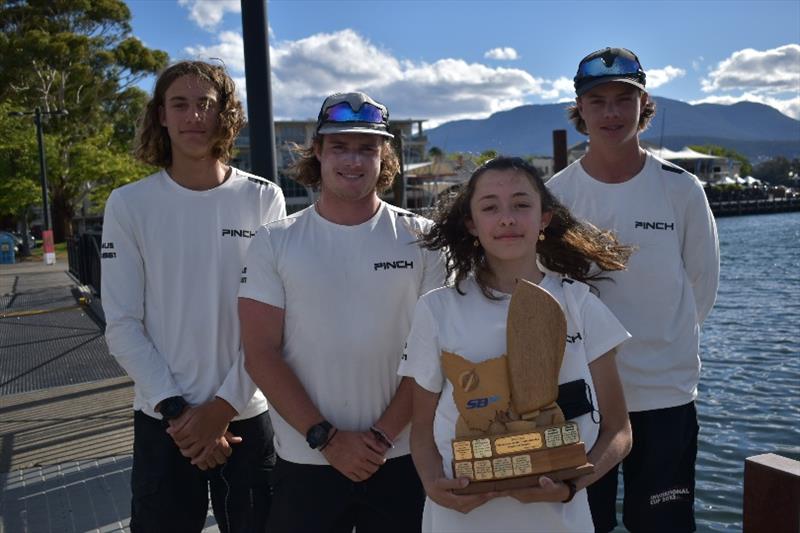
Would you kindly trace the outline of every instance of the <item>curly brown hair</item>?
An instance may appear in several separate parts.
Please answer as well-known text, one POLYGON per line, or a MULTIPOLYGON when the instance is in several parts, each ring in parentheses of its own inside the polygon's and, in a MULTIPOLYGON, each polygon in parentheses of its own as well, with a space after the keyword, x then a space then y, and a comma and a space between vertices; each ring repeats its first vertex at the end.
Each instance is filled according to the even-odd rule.
POLYGON ((153 96, 147 105, 140 120, 134 152, 135 157, 148 164, 168 168, 172 162, 171 142, 166 128, 161 125, 159 110, 164 105, 165 93, 175 80, 186 75, 193 75, 212 84, 218 95, 218 127, 211 150, 211 156, 225 164, 230 160, 234 141, 245 123, 242 104, 236 95, 234 82, 221 65, 214 65, 200 61, 181 61, 166 68, 159 76, 156 82, 153 96))
MULTIPOLYGON (((648 95, 646 104, 642 108, 639 119, 638 131, 641 132, 648 128, 656 112, 656 105, 648 93, 639 90, 640 94, 644 93, 648 95)), ((580 113, 576 104, 572 104, 567 109, 567 116, 569 121, 573 124, 577 131, 585 135, 588 135, 586 124, 580 113)))
MULTIPOLYGON (((315 148, 322 149, 325 135, 316 134, 310 146, 306 147, 295 144, 292 148, 299 158, 289 167, 289 174, 296 181, 315 190, 319 189, 321 182, 321 165, 315 154, 315 148)), ((390 140, 386 139, 381 144, 381 165, 378 179, 376 185, 378 195, 389 189, 392 185, 393 181, 400 171, 400 164, 399 159, 390 140)))
POLYGON ((633 248, 619 243, 613 232, 600 230, 591 224, 578 221, 546 188, 535 167, 521 158, 500 156, 488 161, 474 171, 470 178, 458 193, 440 205, 434 217, 434 224, 420 239, 421 245, 428 249, 445 251, 448 279, 453 273, 456 290, 463 295, 460 285, 472 272, 484 295, 491 299, 498 299, 490 291, 486 282, 489 266, 482 246, 474 246, 475 237, 467 230, 466 221, 472 218, 470 203, 478 180, 486 171, 515 169, 524 172, 540 195, 542 212, 552 212, 551 222, 544 230, 546 239, 537 243, 537 253, 542 264, 548 269, 589 284, 593 281, 604 279, 603 272, 624 270, 633 248))

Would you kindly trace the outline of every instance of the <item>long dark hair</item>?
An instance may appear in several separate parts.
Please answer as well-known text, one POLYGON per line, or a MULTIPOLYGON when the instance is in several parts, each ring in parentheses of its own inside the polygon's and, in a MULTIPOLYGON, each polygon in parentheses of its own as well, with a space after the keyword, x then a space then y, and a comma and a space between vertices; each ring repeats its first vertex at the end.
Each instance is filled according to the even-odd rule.
POLYGON ((175 80, 183 76, 192 75, 209 82, 217 91, 219 100, 218 128, 211 149, 211 156, 223 163, 227 163, 231 157, 235 139, 245 123, 242 105, 235 92, 235 84, 222 65, 215 65, 200 61, 181 61, 165 69, 159 76, 156 82, 153 96, 148 103, 140 120, 134 154, 139 160, 152 165, 167 168, 172 164, 172 152, 170 139, 166 128, 160 124, 159 109, 165 102, 165 93, 175 80))
POLYGON ((603 272, 624 270, 633 248, 620 244, 612 232, 599 229, 589 223, 578 221, 546 188, 535 167, 521 158, 500 156, 488 161, 476 169, 460 191, 448 201, 441 203, 434 217, 434 226, 420 238, 421 245, 428 249, 445 251, 448 277, 454 274, 455 287, 461 295, 460 283, 473 273, 482 291, 488 298, 495 299, 488 287, 486 280, 489 268, 483 247, 474 245, 475 238, 466 228, 466 221, 472 219, 470 204, 478 179, 488 170, 519 170, 527 176, 541 197, 541 211, 552 213, 551 221, 544 230, 545 240, 537 243, 537 252, 541 263, 549 270, 563 274, 573 279, 589 283, 604 278, 603 272))

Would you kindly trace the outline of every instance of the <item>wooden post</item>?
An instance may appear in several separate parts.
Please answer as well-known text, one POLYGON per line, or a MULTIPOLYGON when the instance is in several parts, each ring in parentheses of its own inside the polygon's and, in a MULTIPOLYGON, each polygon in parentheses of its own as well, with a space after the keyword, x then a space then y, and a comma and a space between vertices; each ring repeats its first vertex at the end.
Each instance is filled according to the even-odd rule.
POLYGON ((552 134, 553 140, 553 160, 554 158, 553 171, 554 174, 565 168, 567 165, 567 134, 566 130, 553 130, 552 134))
POLYGON ((800 462, 770 453, 746 458, 744 476, 743 533, 769 532, 774 533, 800 533, 800 462))

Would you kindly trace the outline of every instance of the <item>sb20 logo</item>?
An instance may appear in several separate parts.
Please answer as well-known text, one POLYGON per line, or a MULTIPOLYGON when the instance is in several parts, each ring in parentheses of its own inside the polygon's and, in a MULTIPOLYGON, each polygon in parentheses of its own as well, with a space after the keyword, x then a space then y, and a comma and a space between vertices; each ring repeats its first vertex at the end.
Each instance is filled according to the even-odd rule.
POLYGON ((478 409, 486 407, 491 404, 498 401, 499 399, 498 395, 494 395, 489 397, 477 398, 471 399, 466 402, 467 409, 478 409))

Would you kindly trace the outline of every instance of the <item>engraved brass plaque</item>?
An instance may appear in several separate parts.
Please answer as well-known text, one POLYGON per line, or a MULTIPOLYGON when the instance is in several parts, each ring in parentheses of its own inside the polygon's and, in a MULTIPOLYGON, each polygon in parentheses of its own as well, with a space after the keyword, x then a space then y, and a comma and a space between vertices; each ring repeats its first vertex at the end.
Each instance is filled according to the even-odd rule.
POLYGON ((506 454, 522 452, 538 449, 542 447, 542 437, 540 433, 536 432, 497 438, 495 441, 495 451, 499 454, 506 454))
POLYGON ((562 427, 562 432, 563 440, 564 444, 571 444, 576 443, 580 441, 579 433, 577 424, 573 423, 568 423, 562 427))
POLYGON ((471 442, 469 441, 454 441, 453 444, 454 459, 457 461, 461 461, 468 460, 473 458, 471 442))
POLYGON ((476 458, 485 458, 492 457, 492 453, 491 440, 488 438, 483 438, 481 439, 476 439, 472 441, 472 446, 475 459, 476 458))
POLYGON ((509 477, 513 476, 513 470, 512 461, 511 457, 501 457, 493 460, 493 464, 494 474, 496 478, 502 478, 509 477))
POLYGON ((513 466, 513 471, 515 476, 527 475, 532 473, 532 466, 531 459, 530 455, 524 454, 522 455, 515 456, 512 458, 513 466))
POLYGON ((562 446, 563 442, 561 430, 559 427, 555 427, 545 430, 545 443, 548 448, 562 446))
POLYGON ((492 464, 491 460, 480 460, 474 462, 474 471, 476 480, 483 480, 494 479, 492 464))
POLYGON ((471 479, 475 479, 472 462, 467 461, 465 462, 455 462, 455 477, 467 477, 471 479))

